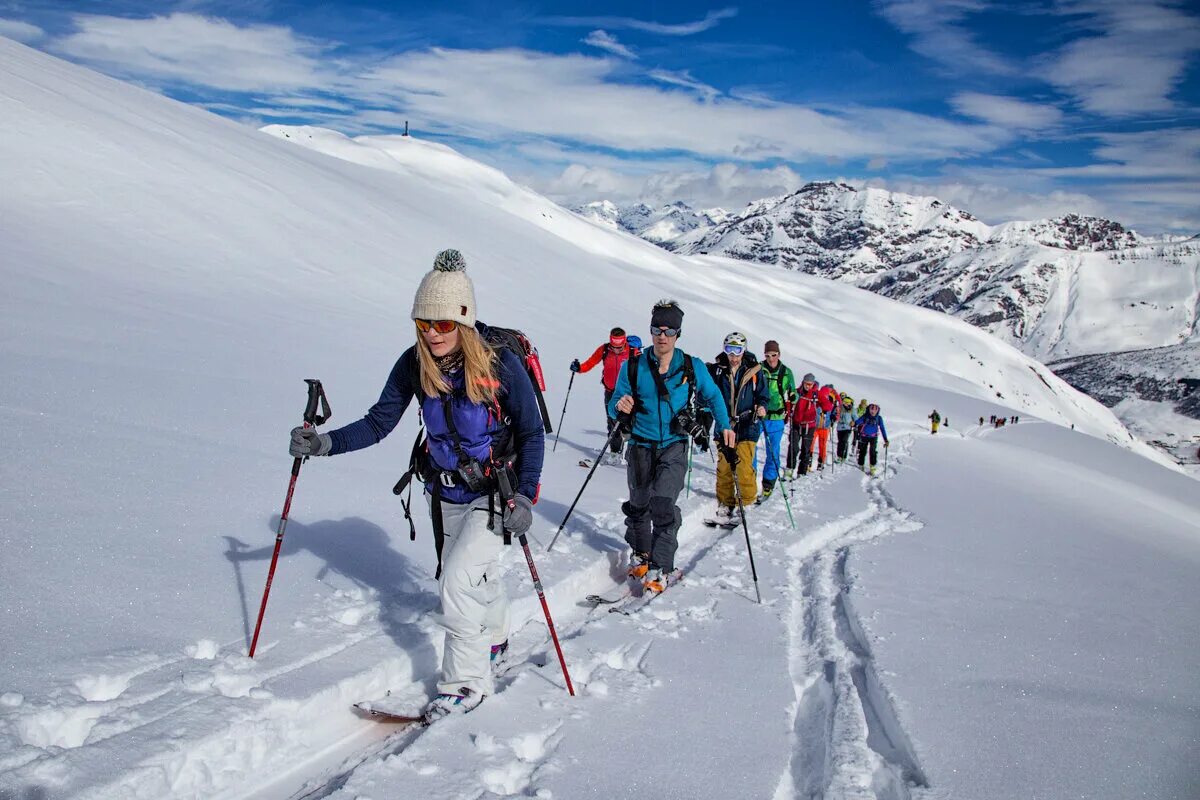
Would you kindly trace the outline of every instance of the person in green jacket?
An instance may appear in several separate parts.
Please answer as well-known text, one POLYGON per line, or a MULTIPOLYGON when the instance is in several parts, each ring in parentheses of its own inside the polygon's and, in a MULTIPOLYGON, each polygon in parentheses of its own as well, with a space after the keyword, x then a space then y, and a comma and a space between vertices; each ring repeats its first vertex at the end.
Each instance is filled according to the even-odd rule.
POLYGON ((766 416, 762 426, 766 441, 766 455, 763 471, 761 499, 765 500, 770 495, 779 476, 781 461, 780 453, 782 437, 787 423, 788 409, 795 397, 796 387, 795 378, 791 369, 781 362, 779 343, 769 339, 764 346, 764 360, 761 373, 765 379, 769 399, 766 416))

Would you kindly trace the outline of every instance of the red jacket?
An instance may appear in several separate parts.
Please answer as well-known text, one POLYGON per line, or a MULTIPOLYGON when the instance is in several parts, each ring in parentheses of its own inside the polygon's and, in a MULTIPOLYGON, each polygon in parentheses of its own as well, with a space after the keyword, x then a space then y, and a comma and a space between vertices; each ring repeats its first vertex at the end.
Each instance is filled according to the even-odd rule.
POLYGON ((819 389, 814 385, 812 389, 806 393, 799 388, 797 398, 793 403, 791 419, 794 425, 809 427, 817 424, 817 410, 819 406, 819 389))
POLYGON ((580 365, 580 372, 587 372, 594 368, 603 360, 602 381, 605 388, 610 391, 614 390, 622 366, 629 359, 630 349, 627 345, 619 351, 613 350, 610 344, 606 343, 600 346, 587 360, 580 365))
POLYGON ((821 422, 820 427, 832 427, 832 422, 836 418, 837 412, 840 406, 840 396, 832 387, 827 386, 820 389, 818 393, 818 403, 823 416, 821 422))

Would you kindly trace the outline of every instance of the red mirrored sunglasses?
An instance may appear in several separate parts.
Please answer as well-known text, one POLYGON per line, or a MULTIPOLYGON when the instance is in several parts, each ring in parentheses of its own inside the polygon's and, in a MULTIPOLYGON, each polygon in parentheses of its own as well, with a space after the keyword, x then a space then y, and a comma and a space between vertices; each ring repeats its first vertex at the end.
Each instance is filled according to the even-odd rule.
POLYGON ((422 332, 428 332, 431 328, 440 334, 448 334, 455 330, 458 323, 453 320, 432 320, 416 319, 415 322, 418 329, 422 332))

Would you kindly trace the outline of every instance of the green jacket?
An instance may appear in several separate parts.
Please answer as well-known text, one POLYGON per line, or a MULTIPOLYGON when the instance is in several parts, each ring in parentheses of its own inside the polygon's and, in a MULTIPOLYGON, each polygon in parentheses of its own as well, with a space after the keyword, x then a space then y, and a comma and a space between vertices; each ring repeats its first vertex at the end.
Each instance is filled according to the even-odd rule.
POLYGON ((767 420, 781 420, 785 418, 785 404, 794 394, 797 388, 792 370, 781 362, 773 372, 764 360, 761 364, 761 372, 766 380, 769 400, 767 410, 767 420))

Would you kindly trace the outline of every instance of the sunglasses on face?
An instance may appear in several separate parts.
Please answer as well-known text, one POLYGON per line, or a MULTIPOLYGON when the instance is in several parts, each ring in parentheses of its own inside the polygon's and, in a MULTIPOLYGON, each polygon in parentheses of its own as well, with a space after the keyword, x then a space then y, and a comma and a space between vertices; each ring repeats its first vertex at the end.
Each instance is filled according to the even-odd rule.
POLYGON ((652 336, 658 336, 675 337, 679 335, 679 329, 668 327, 657 327, 651 326, 650 331, 652 336))
POLYGON ((765 357, 769 359, 774 359, 779 357, 779 353, 767 353, 766 352, 765 357))
POLYGON ((741 355, 745 350, 744 346, 730 344, 724 346, 724 353, 731 355, 741 355))
POLYGON ((453 320, 432 320, 416 319, 415 322, 418 329, 423 333, 428 332, 431 328, 438 333, 444 335, 453 332, 457 326, 457 322, 453 320))

